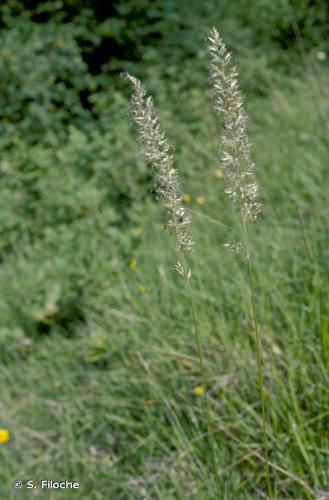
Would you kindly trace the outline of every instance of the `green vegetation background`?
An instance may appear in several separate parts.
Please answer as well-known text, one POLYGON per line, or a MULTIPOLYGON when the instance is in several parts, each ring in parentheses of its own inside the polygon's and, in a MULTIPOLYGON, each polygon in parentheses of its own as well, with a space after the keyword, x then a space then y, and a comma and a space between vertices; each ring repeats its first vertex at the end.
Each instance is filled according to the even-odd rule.
POLYGON ((154 96, 164 127, 176 150, 176 165, 182 178, 187 208, 191 209, 196 247, 193 260, 196 301, 217 436, 223 498, 265 498, 265 483, 256 370, 251 331, 244 264, 224 253, 222 243, 236 237, 236 219, 224 194, 225 186, 216 157, 216 131, 211 106, 204 39, 212 25, 217 27, 235 57, 250 119, 250 132, 263 206, 263 215, 252 235, 256 266, 257 305, 264 346, 266 391, 268 406, 271 477, 277 498, 324 498, 329 489, 329 456, 328 367, 329 353, 328 276, 328 106, 329 6, 325 0, 215 0, 180 2, 162 0, 74 1, 7 0, 0 4, 0 428, 10 429, 10 442, 0 446, 0 487, 6 498, 17 498, 10 485, 14 479, 78 480, 81 486, 78 492, 21 492, 21 497, 116 499, 215 499, 202 398, 193 392, 200 379, 185 293, 172 270, 170 246, 160 213, 152 197, 152 178, 138 157, 129 106, 130 90, 119 74, 127 70, 141 78, 154 96))

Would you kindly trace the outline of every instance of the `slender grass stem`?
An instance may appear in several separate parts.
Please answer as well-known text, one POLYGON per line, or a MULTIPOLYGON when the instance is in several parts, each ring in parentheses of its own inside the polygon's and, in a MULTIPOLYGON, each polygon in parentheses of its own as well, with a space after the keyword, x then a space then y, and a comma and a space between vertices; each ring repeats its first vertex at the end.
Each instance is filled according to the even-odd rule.
POLYGON ((255 337, 256 354, 258 378, 258 386, 261 403, 262 417, 262 431, 265 456, 266 481, 269 498, 273 500, 273 495, 270 478, 270 471, 268 449, 268 444, 266 426, 266 405, 264 388, 263 377, 263 364, 262 347, 259 329, 258 327, 253 278, 253 274, 252 259, 251 259, 247 225, 244 217, 242 217, 245 237, 245 241, 247 252, 249 286, 251 295, 252 315, 255 337))
POLYGON ((191 314, 197 349, 200 371, 201 375, 202 385, 205 391, 205 399, 206 413, 208 433, 209 437, 209 441, 212 453, 213 469, 218 497, 220 497, 221 493, 221 489, 218 474, 218 468, 216 450, 216 446, 214 429, 213 422, 211 415, 211 411, 209 399, 207 389, 207 384, 202 353, 200 336, 196 318, 195 309, 192 292, 189 279, 185 279, 186 285, 188 291, 191 314))
MULTIPOLYGON (((215 434, 210 405, 207 388, 207 382, 202 354, 201 341, 196 315, 193 297, 189 276, 185 275, 185 282, 188 293, 190 309, 198 356, 202 385, 205 391, 205 402, 207 426, 209 442, 212 454, 213 470, 215 481, 218 498, 221 496, 221 488, 218 475, 218 465, 216 451, 216 447, 215 434)), ((186 260, 184 253, 181 253, 182 260, 184 264, 184 268, 187 269, 186 260)))

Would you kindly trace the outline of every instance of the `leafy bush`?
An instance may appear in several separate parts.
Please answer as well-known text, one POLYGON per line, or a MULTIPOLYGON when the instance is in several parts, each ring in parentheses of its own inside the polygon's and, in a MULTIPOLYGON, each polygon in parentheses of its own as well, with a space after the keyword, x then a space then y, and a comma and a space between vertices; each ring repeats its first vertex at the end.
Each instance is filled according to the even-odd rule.
MULTIPOLYGON (((87 321, 87 308, 96 309, 95 292, 103 281, 105 267, 110 277, 105 286, 109 289, 116 274, 114 268, 120 269, 131 257, 139 241, 128 229, 139 224, 139 215, 144 208, 145 193, 150 189, 149 173, 138 161, 127 118, 129 105, 119 82, 119 71, 127 69, 144 76, 162 109, 171 93, 172 109, 166 108, 166 117, 173 125, 169 133, 177 135, 179 126, 184 135, 176 140, 177 156, 183 175, 196 155, 194 134, 202 134, 206 150, 197 152, 204 169, 214 160, 208 138, 211 121, 201 131, 199 124, 203 118, 204 51, 200 50, 203 35, 210 25, 218 25, 231 32, 231 43, 242 42, 250 47, 259 46, 267 62, 284 58, 282 48, 296 48, 296 26, 308 50, 314 46, 326 49, 327 29, 324 19, 328 9, 327 3, 303 0, 298 5, 292 1, 292 16, 287 3, 250 0, 217 3, 213 0, 201 4, 195 0, 189 3, 158 0, 154 2, 132 0, 111 2, 85 1, 83 7, 76 0, 49 2, 10 0, 0 6, 0 168, 1 199, 0 252, 1 274, 7 285, 7 293, 1 299, 3 324, 21 328, 24 333, 38 335, 47 331, 73 331, 81 321, 87 321), (48 303, 55 307, 56 313, 49 316, 48 303), (54 290, 58 290, 58 297, 49 302, 54 290)), ((188 171, 190 178, 197 177, 200 173, 188 171)))
POLYGON ((327 0, 293 0, 289 1, 281 0, 274 2, 270 0, 242 0, 241 5, 241 19, 243 23, 251 27, 255 44, 261 44, 262 50, 273 45, 282 49, 299 49, 302 47, 306 50, 316 47, 324 50, 328 50, 328 42, 329 30, 327 21, 329 14, 329 6, 327 0))
POLYGON ((95 83, 87 71, 86 65, 82 59, 78 46, 74 38, 74 29, 70 26, 50 24, 39 25, 31 22, 19 22, 15 28, 3 31, 1 37, 0 64, 0 79, 1 133, 8 140, 13 134, 18 133, 22 134, 25 140, 33 143, 38 142, 50 131, 60 137, 64 137, 66 125, 88 119, 90 115, 82 102, 83 94, 95 90, 95 83))
POLYGON ((1 6, 3 17, 0 56, 0 168, 1 202, 0 247, 1 277, 6 283, 6 294, 2 294, 0 302, 1 315, 7 330, 15 332, 18 324, 22 335, 36 336, 52 331, 68 334, 86 319, 88 300, 98 287, 105 268, 110 276, 114 266, 120 269, 120 262, 130 258, 138 239, 128 230, 139 213, 143 194, 148 188, 148 175, 143 166, 136 163, 135 147, 130 138, 129 122, 126 118, 128 103, 107 79, 100 83, 89 71, 78 43, 79 38, 85 33, 79 24, 59 22, 35 22, 27 12, 20 10, 20 17, 13 17, 14 9, 9 13, 9 6, 18 6, 18 2, 9 2, 8 6, 1 6))

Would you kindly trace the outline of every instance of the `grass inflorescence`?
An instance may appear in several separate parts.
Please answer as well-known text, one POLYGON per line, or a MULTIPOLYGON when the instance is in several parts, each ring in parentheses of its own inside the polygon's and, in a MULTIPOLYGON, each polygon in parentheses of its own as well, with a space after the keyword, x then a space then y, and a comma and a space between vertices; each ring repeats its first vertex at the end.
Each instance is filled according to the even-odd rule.
MULTIPOLYGON (((255 339, 263 437, 266 468, 266 478, 269 497, 272 498, 267 439, 265 397, 263 383, 263 356, 254 296, 253 273, 247 225, 248 221, 256 222, 261 206, 257 199, 258 187, 254 177, 254 164, 251 158, 250 149, 246 128, 247 116, 244 109, 242 96, 238 86, 236 69, 231 60, 231 56, 217 30, 213 28, 208 39, 209 44, 208 48, 211 58, 210 69, 214 92, 214 106, 215 114, 219 121, 220 162, 228 181, 227 194, 238 206, 244 232, 243 243, 226 244, 235 254, 242 249, 248 262, 248 271, 255 339)), ((217 495, 221 495, 215 436, 207 390, 207 384, 199 331, 190 281, 192 276, 191 270, 187 268, 185 253, 192 251, 193 243, 192 237, 186 232, 186 227, 192 222, 183 205, 183 195, 178 178, 178 174, 173 165, 172 149, 169 145, 161 129, 152 98, 148 96, 140 81, 127 73, 127 78, 133 86, 132 109, 138 133, 139 148, 146 165, 153 168, 156 180, 155 192, 162 201, 169 217, 167 226, 176 238, 176 248, 179 258, 174 268, 177 273, 185 278, 187 289, 202 381, 205 392, 205 412, 207 417, 209 437, 213 456, 214 475, 217 488, 217 495)))

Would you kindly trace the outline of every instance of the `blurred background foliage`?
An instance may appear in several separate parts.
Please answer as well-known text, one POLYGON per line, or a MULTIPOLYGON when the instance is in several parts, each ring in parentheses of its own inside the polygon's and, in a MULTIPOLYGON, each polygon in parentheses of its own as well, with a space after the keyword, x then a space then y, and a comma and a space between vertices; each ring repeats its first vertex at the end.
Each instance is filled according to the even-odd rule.
POLYGON ((6 293, 1 296, 1 314, 5 324, 19 326, 31 336, 56 328, 65 331, 85 320, 83 312, 87 298, 92 296, 104 271, 114 275, 133 253, 139 241, 133 231, 145 206, 145 195, 150 189, 150 177, 137 157, 128 114, 129 92, 119 73, 128 70, 143 78, 157 99, 170 135, 184 124, 176 143, 178 161, 184 156, 186 165, 195 153, 189 148, 193 134, 198 133, 208 147, 198 152, 200 165, 208 163, 211 156, 207 128, 198 125, 203 117, 201 94, 208 92, 207 85, 204 39, 210 26, 218 26, 231 47, 238 52, 243 75, 242 86, 252 94, 263 95, 268 91, 265 76, 301 72, 301 67, 296 61, 314 51, 328 51, 329 26, 327 22, 329 6, 326 0, 260 0, 175 2, 171 0, 121 0, 108 2, 104 0, 66 1, 8 0, 0 5, 0 149, 1 153, 0 242, 1 273, 6 285, 6 293), (55 312, 48 315, 49 295, 55 312))

